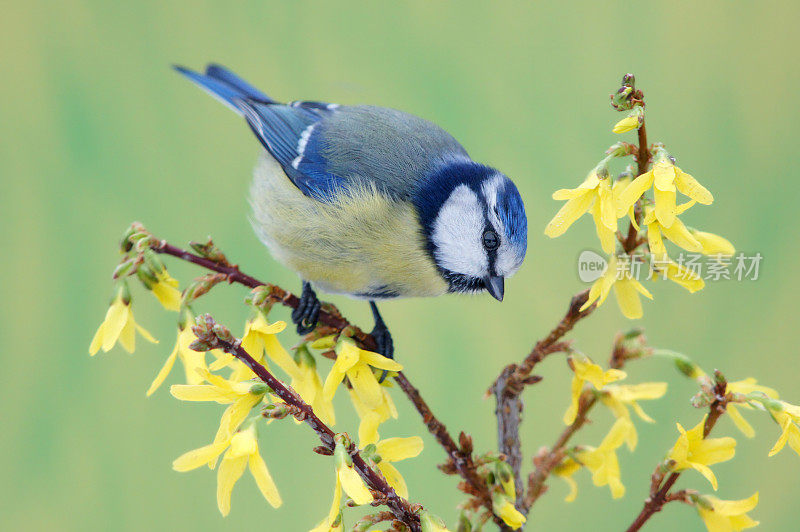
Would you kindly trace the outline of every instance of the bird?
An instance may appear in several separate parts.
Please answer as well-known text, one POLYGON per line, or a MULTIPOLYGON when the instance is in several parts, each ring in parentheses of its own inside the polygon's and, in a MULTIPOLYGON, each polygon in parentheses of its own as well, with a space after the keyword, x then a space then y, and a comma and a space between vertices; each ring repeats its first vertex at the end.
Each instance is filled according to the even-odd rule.
POLYGON ((438 125, 403 111, 368 105, 341 105, 316 101, 277 102, 225 67, 212 63, 201 73, 175 64, 174 68, 243 118, 264 149, 255 167, 250 193, 252 227, 274 258, 297 273, 303 282, 300 302, 290 315, 299 335, 315 330, 321 307, 316 290, 368 301, 375 321, 372 333, 381 356, 394 357, 393 339, 376 303, 397 298, 439 296, 448 293, 477 293, 485 291, 499 301, 503 300, 506 280, 521 267, 527 251, 527 219, 523 201, 515 184, 500 171, 472 160, 463 146, 438 125))

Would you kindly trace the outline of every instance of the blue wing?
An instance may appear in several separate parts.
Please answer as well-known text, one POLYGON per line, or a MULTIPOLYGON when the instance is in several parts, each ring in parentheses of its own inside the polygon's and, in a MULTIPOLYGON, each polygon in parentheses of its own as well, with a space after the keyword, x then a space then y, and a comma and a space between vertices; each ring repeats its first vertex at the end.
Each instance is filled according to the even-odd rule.
POLYGON ((239 77, 223 67, 212 64, 207 67, 205 75, 176 65, 177 70, 237 113, 243 115, 258 139, 267 150, 281 165, 289 178, 305 195, 321 199, 330 198, 344 184, 342 179, 326 170, 327 162, 322 152, 322 145, 317 125, 335 111, 337 106, 321 102, 297 101, 287 105, 278 103, 239 77))

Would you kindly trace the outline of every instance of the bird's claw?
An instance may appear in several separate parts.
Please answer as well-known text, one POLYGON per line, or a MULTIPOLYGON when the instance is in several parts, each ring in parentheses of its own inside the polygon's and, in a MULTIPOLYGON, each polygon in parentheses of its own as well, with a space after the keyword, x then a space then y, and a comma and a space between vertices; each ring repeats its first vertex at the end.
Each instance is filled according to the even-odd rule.
POLYGON ((309 282, 303 282, 303 288, 298 307, 293 310, 291 316, 292 321, 296 326, 297 334, 304 335, 310 333, 316 328, 321 307, 321 304, 309 282))
MULTIPOLYGON (((375 326, 370 334, 374 339, 377 345, 377 350, 378 354, 393 360, 394 352, 393 339, 387 327, 381 320, 375 326)), ((384 369, 378 382, 381 383, 385 380, 389 372, 384 369)))

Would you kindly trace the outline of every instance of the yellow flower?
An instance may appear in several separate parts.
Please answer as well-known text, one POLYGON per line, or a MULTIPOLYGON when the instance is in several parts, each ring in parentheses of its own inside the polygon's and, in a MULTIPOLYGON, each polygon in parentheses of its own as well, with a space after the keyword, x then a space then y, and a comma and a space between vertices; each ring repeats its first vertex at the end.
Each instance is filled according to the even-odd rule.
MULTIPOLYGON (((667 227, 663 226, 656 216, 655 209, 647 205, 644 210, 645 214, 643 222, 647 227, 647 231, 648 245, 651 253, 660 259, 666 258, 667 251, 662 238, 662 234, 678 246, 691 252, 700 253, 703 251, 703 246, 693 235, 679 219, 676 217, 671 226, 667 227)), ((677 214, 680 214, 695 202, 691 201, 676 208, 677 214)))
MULTIPOLYGON (((258 310, 254 318, 247 321, 241 344, 242 348, 253 358, 258 362, 264 364, 264 352, 287 374, 293 379, 301 380, 304 374, 286 350, 282 346, 276 335, 284 330, 286 326, 285 322, 279 321, 270 324, 262 311, 258 310)), ((237 381, 249 379, 255 376, 251 370, 238 360, 229 357, 225 359, 235 368, 230 378, 237 381)))
POLYGON ((587 302, 580 308, 581 312, 597 301, 598 306, 604 302, 613 287, 619 308, 625 317, 632 319, 642 318, 643 313, 639 293, 652 300, 652 295, 632 274, 629 268, 620 268, 617 257, 612 255, 607 265, 604 274, 594 282, 590 290, 587 302))
MULTIPOLYGON (((630 419, 630 414, 628 409, 629 405, 641 419, 649 423, 655 422, 642 409, 636 401, 643 400, 649 400, 661 398, 666 392, 668 383, 658 382, 651 382, 632 385, 609 385, 604 388, 599 399, 608 407, 617 418, 625 418, 630 419)), ((629 449, 634 451, 638 438, 635 428, 632 424, 627 442, 629 449)))
POLYGON ((593 483, 597 486, 609 485, 613 498, 623 497, 625 489, 621 482, 619 466, 616 451, 620 446, 631 438, 631 432, 635 433, 635 429, 629 418, 620 417, 597 448, 587 447, 574 454, 574 458, 566 458, 553 470, 554 474, 564 479, 570 487, 570 493, 565 497, 565 502, 573 502, 577 496, 578 490, 576 482, 572 477, 583 465, 592 473, 593 483))
POLYGON ((697 425, 687 432, 678 422, 677 427, 681 434, 668 455, 668 459, 675 461, 673 471, 679 471, 691 468, 701 473, 712 485, 713 489, 717 490, 717 481, 715 475, 708 466, 729 460, 734 457, 736 442, 732 437, 714 438, 703 438, 703 429, 707 415, 697 425))
POLYGON ((637 177, 616 199, 616 212, 618 217, 627 211, 649 188, 653 187, 655 203, 655 215, 662 227, 671 227, 675 221, 677 213, 676 198, 676 189, 701 204, 708 205, 713 202, 713 195, 695 180, 692 176, 684 172, 672 163, 662 149, 657 161, 651 170, 637 177))
POLYGON ((610 369, 604 372, 601 367, 585 357, 571 356, 568 360, 574 372, 571 389, 571 404, 563 418, 565 424, 569 425, 573 423, 577 414, 579 403, 579 399, 583 391, 584 384, 587 382, 591 383, 597 390, 603 390, 606 385, 619 380, 624 379, 627 375, 624 371, 617 369, 610 369))
POLYGON ((617 499, 623 496, 625 492, 625 487, 621 482, 619 464, 616 454, 616 450, 629 440, 631 432, 636 430, 629 418, 618 418, 599 446, 595 449, 591 448, 577 452, 574 459, 591 472, 594 485, 598 487, 608 485, 613 498, 617 499))
POLYGON ((102 348, 106 353, 119 341, 123 348, 131 354, 135 349, 135 334, 137 330, 144 338, 153 343, 158 343, 149 332, 135 322, 131 306, 131 299, 126 286, 121 285, 115 298, 109 308, 103 321, 97 330, 90 344, 89 353, 93 356, 102 348))
POLYGON ((702 496, 702 502, 696 505, 699 514, 709 532, 733 532, 757 526, 759 523, 745 514, 753 510, 758 503, 758 491, 750 497, 746 499, 733 501, 721 500, 713 496, 708 495, 702 496))
POLYGON ((624 133, 630 131, 634 129, 638 129, 640 124, 638 115, 631 114, 616 123, 613 128, 612 132, 619 134, 624 133))
POLYGON ((355 470, 343 444, 337 442, 334 452, 335 461, 337 489, 343 489, 346 494, 353 500, 356 505, 363 505, 373 502, 373 496, 359 475, 355 470))
MULTIPOLYGON (((745 395, 756 392, 760 392, 773 399, 777 399, 779 393, 774 389, 756 384, 756 379, 752 378, 748 378, 740 381, 728 382, 726 390, 730 393, 736 393, 745 395)), ((726 410, 737 427, 746 437, 751 438, 756 434, 753 428, 744 418, 738 408, 749 409, 754 408, 748 403, 740 403, 728 402, 726 410)))
POLYGON ((781 428, 782 432, 778 440, 769 453, 769 456, 773 456, 783 449, 788 441, 790 447, 800 456, 800 428, 797 427, 800 422, 800 407, 795 405, 780 401, 781 410, 768 408, 773 418, 781 428))
POLYGON ((211 461, 215 461, 227 449, 220 463, 217 479, 217 499, 218 507, 223 516, 227 516, 230 511, 230 499, 233 488, 248 466, 260 491, 270 505, 276 508, 282 504, 281 497, 264 461, 259 453, 255 424, 248 428, 235 434, 228 439, 197 449, 188 452, 176 459, 173 463, 173 467, 176 471, 183 472, 193 470, 211 461))
POLYGON ((178 289, 178 281, 170 276, 165 268, 160 272, 155 272, 156 282, 149 286, 155 296, 166 310, 179 311, 181 304, 181 293, 178 289))
POLYGON ((397 493, 401 498, 408 498, 408 490, 406 482, 400 473, 391 463, 418 456, 421 452, 423 448, 423 441, 419 436, 403 438, 396 437, 381 440, 376 443, 376 454, 381 457, 376 466, 384 476, 389 484, 397 493))
MULTIPOLYGON (((250 382, 236 382, 227 380, 206 370, 198 371, 209 384, 185 385, 173 385, 170 389, 171 394, 179 400, 188 401, 212 401, 222 404, 230 405, 223 413, 214 442, 216 444, 228 440, 247 417, 253 408, 264 400, 267 389, 265 384, 250 382)), ((215 461, 209 461, 209 467, 213 468, 215 461)))
POLYGON ((525 516, 517 510, 513 504, 505 494, 497 492, 495 492, 492 497, 493 509, 493 513, 501 518, 511 529, 516 530, 520 528, 526 521, 525 516))
MULTIPOLYGON (((568 200, 548 224, 545 229, 545 234, 552 238, 560 236, 582 215, 588 211, 594 206, 593 214, 597 228, 598 234, 605 248, 608 244, 608 239, 605 235, 616 232, 617 226, 617 218, 615 210, 615 203, 609 177, 600 177, 596 168, 589 174, 582 184, 574 189, 560 189, 552 194, 554 200, 568 200)), ((607 253, 613 251, 613 247, 607 253)))
POLYGON ((184 316, 183 322, 179 325, 177 339, 176 343, 170 355, 150 386, 146 393, 147 397, 151 395, 158 389, 172 369, 177 357, 180 358, 185 370, 186 380, 187 384, 199 384, 203 382, 204 378, 201 372, 208 369, 205 362, 205 353, 192 350, 189 345, 195 341, 196 337, 191 328, 190 324, 193 323, 193 315, 187 310, 184 316))
POLYGON ((291 386, 300 396, 303 400, 311 406, 317 416, 324 422, 330 426, 335 425, 335 414, 332 402, 325 400, 322 386, 322 382, 316 368, 316 362, 314 358, 304 345, 296 350, 296 357, 299 374, 292 378, 291 386))
POLYGON ((402 366, 394 361, 376 353, 359 349, 350 338, 341 337, 336 347, 337 358, 332 367, 323 386, 323 397, 328 401, 332 400, 338 387, 346 374, 354 391, 361 402, 370 410, 375 410, 381 407, 385 401, 382 388, 372 370, 372 367, 389 371, 402 371, 402 366))

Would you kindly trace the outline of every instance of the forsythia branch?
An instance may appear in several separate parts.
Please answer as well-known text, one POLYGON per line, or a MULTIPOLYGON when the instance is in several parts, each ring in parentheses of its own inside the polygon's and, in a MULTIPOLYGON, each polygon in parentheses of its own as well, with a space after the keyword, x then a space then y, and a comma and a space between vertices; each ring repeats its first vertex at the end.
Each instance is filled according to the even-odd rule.
MULTIPOLYGON (((402 371, 393 378, 415 407, 429 431, 443 448, 454 466, 456 471, 470 486, 470 490, 487 510, 492 511, 492 498, 485 481, 478 475, 477 468, 472 455, 472 449, 456 443, 444 424, 436 417, 418 390, 408 379, 402 371)), ((295 309, 299 304, 299 298, 278 286, 263 282, 240 271, 238 265, 233 265, 218 251, 209 257, 197 255, 162 240, 154 240, 151 249, 155 252, 172 256, 224 275, 229 283, 237 283, 250 288, 264 286, 268 287, 269 301, 295 309)), ((331 329, 330 333, 339 333, 347 329, 352 338, 369 350, 377 350, 377 345, 374 338, 344 318, 335 306, 326 303, 322 307, 319 316, 319 323, 331 329)), ((502 520, 493 513, 493 519, 498 525, 502 525, 502 520)), ((462 432, 461 441, 466 442, 471 439, 462 432)), ((139 231, 144 231, 144 227, 138 227, 139 231)))
MULTIPOLYGON (((271 374, 265 367, 250 356, 241 346, 241 341, 232 336, 228 329, 216 323, 209 314, 197 318, 198 325, 192 328, 200 341, 204 342, 203 351, 208 347, 221 349, 237 358, 251 369, 259 379, 269 387, 273 393, 287 404, 301 411, 302 415, 296 416, 311 427, 318 435, 324 447, 333 453, 335 445, 335 432, 317 417, 311 406, 304 402, 297 393, 271 374)), ((400 497, 388 483, 381 473, 369 466, 354 446, 349 450, 354 468, 369 487, 381 496, 374 495, 376 503, 381 503, 390 508, 395 517, 409 527, 413 532, 421 531, 419 516, 408 501, 400 497)))
POLYGON ((523 405, 520 395, 525 386, 537 382, 539 378, 531 378, 531 374, 535 366, 550 354, 568 349, 568 345, 558 341, 574 327, 577 322, 591 314, 595 308, 595 304, 582 311, 580 310, 588 298, 589 290, 584 290, 572 298, 566 314, 548 336, 538 342, 522 363, 507 366, 492 386, 490 392, 494 394, 496 399, 496 413, 498 425, 498 437, 499 451, 505 455, 513 469, 517 496, 515 505, 518 510, 526 512, 530 506, 525 503, 525 495, 521 478, 521 445, 519 430, 523 405))

